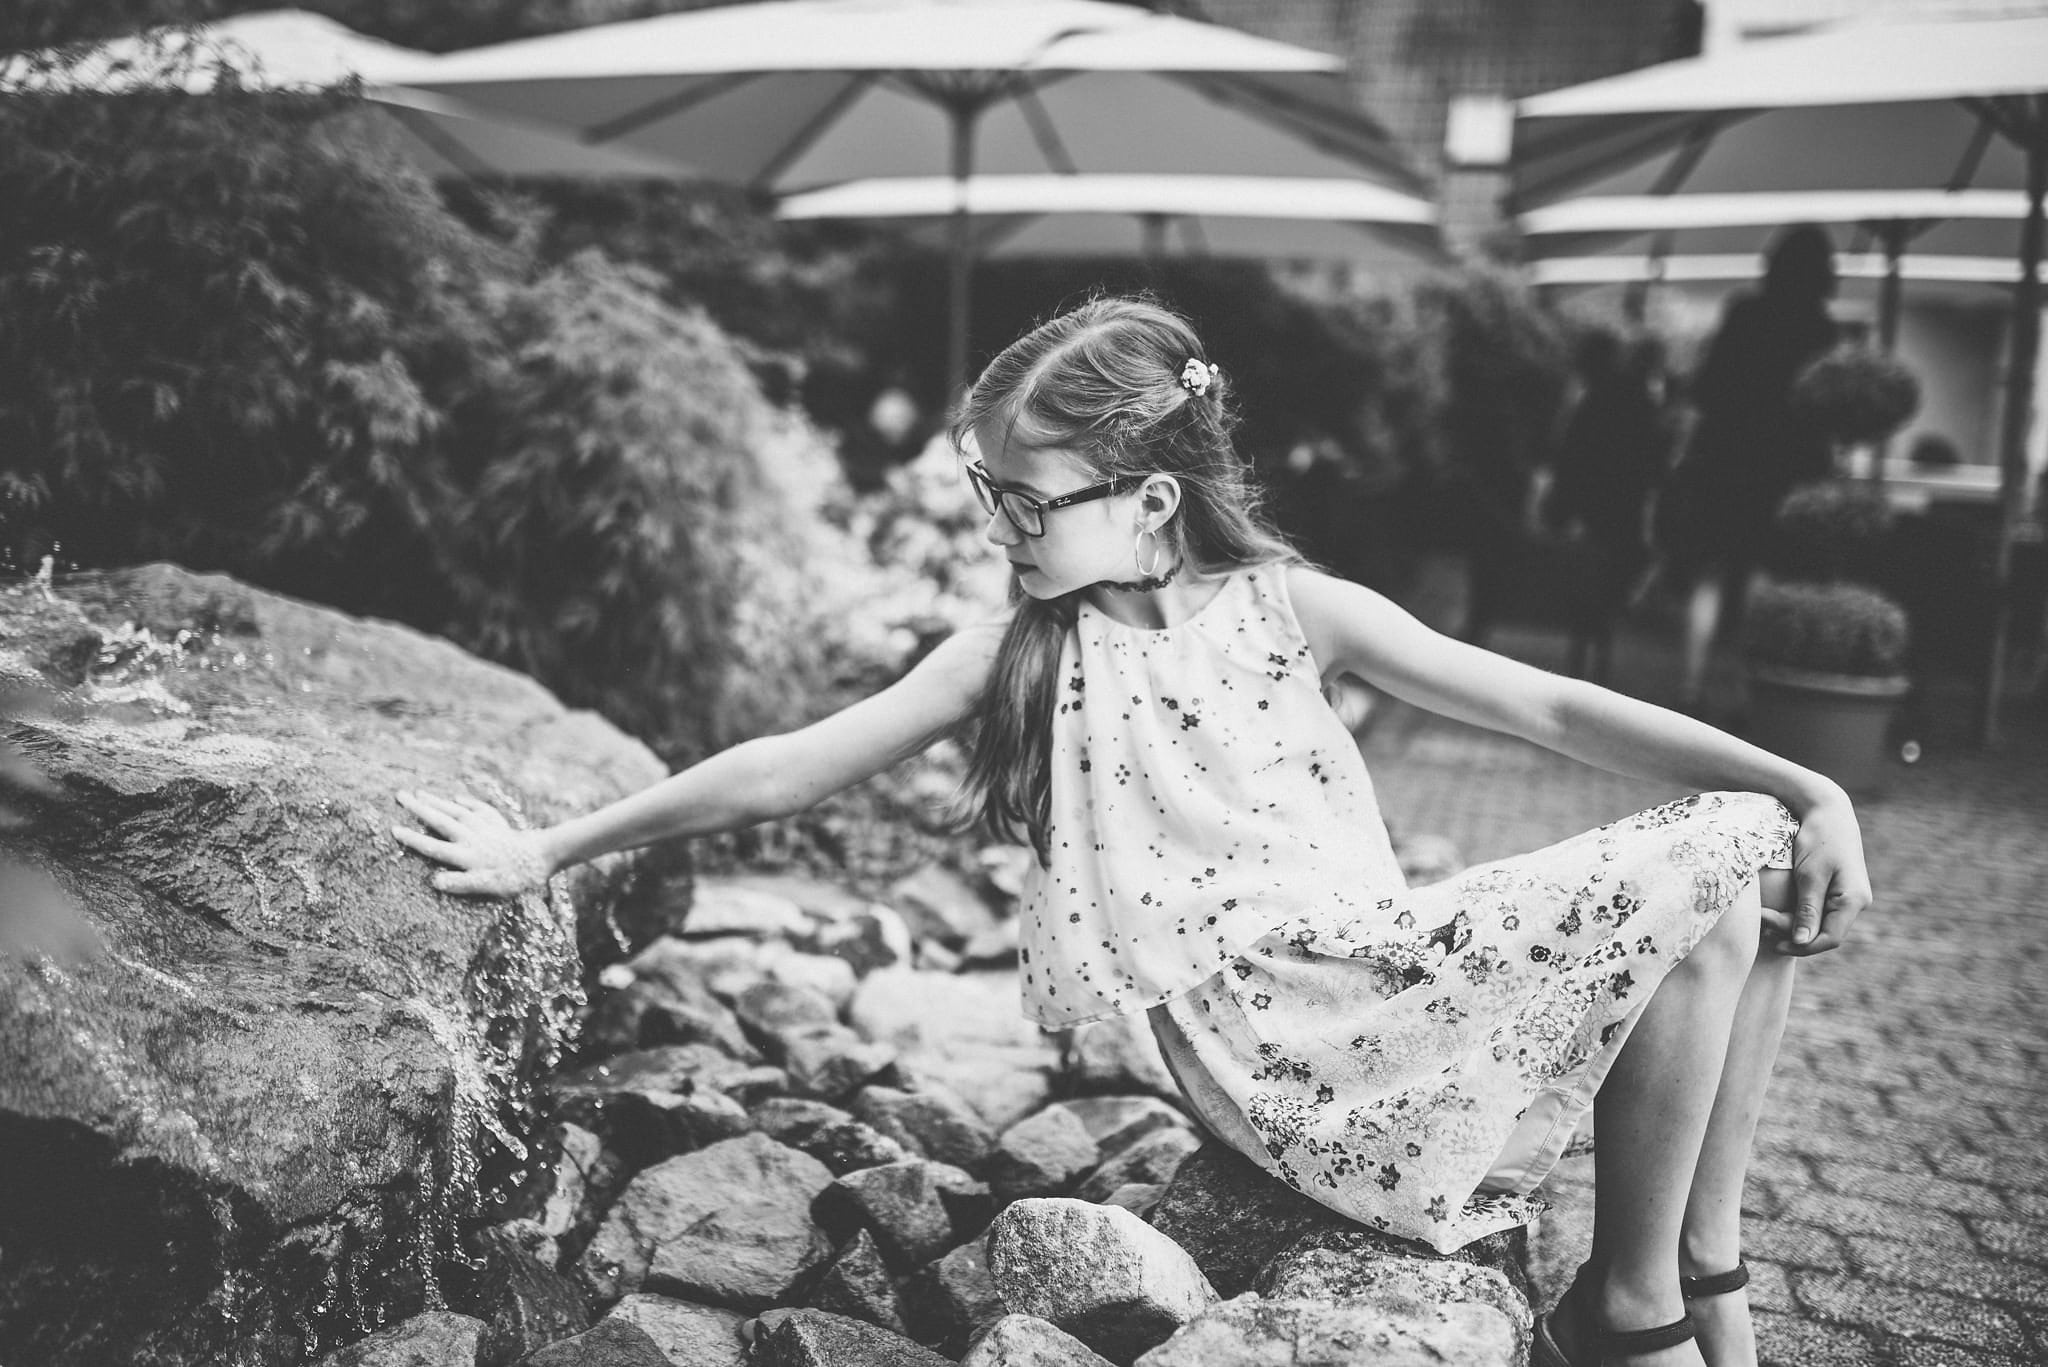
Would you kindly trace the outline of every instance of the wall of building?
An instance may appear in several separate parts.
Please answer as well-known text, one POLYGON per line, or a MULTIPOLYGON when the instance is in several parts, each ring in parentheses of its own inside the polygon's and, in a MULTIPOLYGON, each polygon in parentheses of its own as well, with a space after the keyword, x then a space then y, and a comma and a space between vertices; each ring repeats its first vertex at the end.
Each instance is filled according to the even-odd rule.
POLYGON ((1446 109, 1458 95, 1491 94, 1517 98, 1697 52, 1700 8, 1693 0, 1193 0, 1184 11, 1244 30, 1332 53, 1347 60, 1361 101, 1403 141, 1419 169, 1433 177, 1440 172, 1446 109))

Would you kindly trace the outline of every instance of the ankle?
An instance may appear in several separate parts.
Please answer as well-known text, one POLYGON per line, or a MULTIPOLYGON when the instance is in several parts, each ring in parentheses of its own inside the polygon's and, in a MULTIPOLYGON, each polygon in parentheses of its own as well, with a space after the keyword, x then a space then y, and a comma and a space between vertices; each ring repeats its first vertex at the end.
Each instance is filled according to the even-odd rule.
POLYGON ((1593 1283, 1591 1300, 1604 1326, 1611 1330, 1634 1330, 1667 1323, 1685 1316, 1685 1305, 1676 1276, 1661 1267, 1653 1272, 1610 1267, 1593 1283))
POLYGON ((1690 1278, 1716 1275, 1728 1272, 1742 1262, 1740 1234, 1706 1234, 1686 1232, 1681 1235, 1677 1266, 1681 1276, 1690 1278))

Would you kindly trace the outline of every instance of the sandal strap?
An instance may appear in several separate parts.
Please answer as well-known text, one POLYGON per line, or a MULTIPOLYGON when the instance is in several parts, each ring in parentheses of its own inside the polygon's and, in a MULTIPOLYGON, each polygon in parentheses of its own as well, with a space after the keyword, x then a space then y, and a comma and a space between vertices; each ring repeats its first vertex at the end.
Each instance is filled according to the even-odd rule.
POLYGON ((1750 1271, 1745 1262, 1738 1262, 1734 1268, 1724 1272, 1694 1277, 1681 1277, 1681 1289, 1683 1297, 1688 1300, 1730 1293, 1747 1285, 1750 1279, 1750 1271))
POLYGON ((1596 1335, 1604 1352, 1609 1354, 1630 1355, 1652 1352, 1693 1340, 1696 1336, 1695 1328, 1689 1316, 1664 1326, 1632 1331, 1616 1331, 1603 1328, 1596 1329, 1596 1335))

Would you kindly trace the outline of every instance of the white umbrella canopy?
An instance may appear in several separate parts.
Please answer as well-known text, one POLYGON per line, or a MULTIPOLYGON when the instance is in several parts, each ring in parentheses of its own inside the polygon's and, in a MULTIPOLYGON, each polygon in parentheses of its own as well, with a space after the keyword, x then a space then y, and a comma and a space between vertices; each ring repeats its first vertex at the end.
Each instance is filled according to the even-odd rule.
MULTIPOLYGON (((1514 208, 1523 215, 1573 196, 1594 197, 1877 190, 2016 191, 2023 194, 2015 256, 2018 267, 2000 449, 2002 518, 1994 571, 1999 598, 1980 728, 1987 741, 1995 732, 2010 613, 2012 548, 2026 515, 2027 443, 2033 408, 2033 374, 2039 349, 2044 198, 2048 198, 2048 16, 2027 18, 1855 24, 1755 43, 1526 99, 1518 103, 1513 154, 1514 208)), ((1942 231, 1967 234, 1968 223, 1942 231)))
POLYGON ((92 94, 114 96, 155 91, 202 94, 231 83, 252 90, 308 92, 359 86, 372 108, 400 133, 395 146, 428 176, 484 175, 649 177, 675 174, 671 164, 630 150, 587 146, 558 130, 479 110, 452 98, 404 88, 406 78, 432 70, 436 57, 358 33, 324 16, 294 9, 246 14, 188 28, 168 28, 111 40, 79 52, 0 55, 0 92, 23 95, 92 94))
POLYGON ((882 222, 932 246, 942 242, 952 215, 962 209, 971 217, 977 258, 1121 256, 1245 258, 1342 261, 1370 269, 1403 269, 1448 263, 1436 231, 1437 209, 1426 201, 1369 182, 1263 176, 1077 175, 1073 176, 975 176, 962 183, 943 177, 859 181, 786 197, 777 210, 785 220, 858 219, 882 222))
MULTIPOLYGON (((449 55, 420 86, 574 129, 587 143, 657 154, 710 176, 784 194, 855 180, 943 175, 1232 174, 1367 179, 1411 193, 1422 188, 1387 133, 1355 107, 1337 58, 1228 29, 1097 0, 772 0, 598 26, 449 55)), ((968 213, 956 209, 951 222, 951 379, 964 380, 971 239, 968 213)))
POLYGON ((2027 111, 2007 97, 2027 98, 2048 89, 2048 17, 1927 23, 1870 23, 1752 43, 1722 53, 1664 64, 1519 101, 1513 155, 1516 207, 1523 212, 1570 196, 1876 189, 2023 189, 2027 183, 2025 147, 2005 130, 2026 121, 2027 111))
POLYGON ((449 54, 421 86, 577 130, 587 143, 647 150, 713 177, 783 192, 856 179, 947 173, 1163 172, 1359 176, 1410 189, 1420 186, 1387 135, 1356 109, 1334 57, 1219 27, 1095 0, 771 0, 603 25, 449 54), (951 115, 973 122, 972 166, 956 168, 951 115))

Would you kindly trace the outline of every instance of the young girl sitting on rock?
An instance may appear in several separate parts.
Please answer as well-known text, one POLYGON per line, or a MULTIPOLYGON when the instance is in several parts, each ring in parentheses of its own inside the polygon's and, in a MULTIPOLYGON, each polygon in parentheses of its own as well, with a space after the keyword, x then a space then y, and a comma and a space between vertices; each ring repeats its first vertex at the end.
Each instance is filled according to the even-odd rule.
POLYGON ((1590 1105, 1599 1136, 1593 1254, 1538 1330, 1539 1363, 1754 1363, 1738 1214, 1748 1151, 1787 1014, 1797 958, 1835 948, 1870 897, 1857 822, 1835 783, 1679 714, 1521 665, 1432 632, 1375 592, 1309 568, 1263 519, 1231 440, 1222 379, 1185 321, 1147 300, 1107 298, 1042 324, 994 359, 967 396, 956 428, 992 542, 1015 568, 1014 608, 1005 620, 956 634, 889 689, 799 731, 747 741, 606 808, 539 831, 516 831, 494 810, 420 793, 400 799, 430 832, 396 830, 405 845, 451 867, 433 880, 446 892, 510 895, 581 859, 668 838, 721 832, 794 813, 954 733, 971 742, 966 798, 987 828, 1028 841, 1038 854, 1021 913, 1020 978, 1027 1013, 1048 1029, 1144 1011, 1191 1108, 1214 1134, 1280 1179, 1358 1222, 1446 1250, 1532 1218, 1538 1187, 1590 1105), (1322 691, 1345 673, 1441 714, 1516 735, 1618 773, 1711 790, 1419 890, 1404 887, 1359 752, 1322 691))

